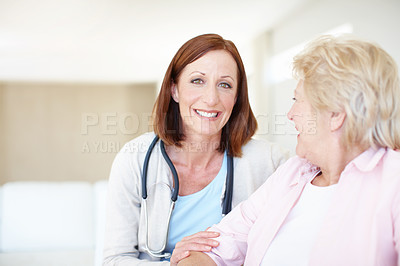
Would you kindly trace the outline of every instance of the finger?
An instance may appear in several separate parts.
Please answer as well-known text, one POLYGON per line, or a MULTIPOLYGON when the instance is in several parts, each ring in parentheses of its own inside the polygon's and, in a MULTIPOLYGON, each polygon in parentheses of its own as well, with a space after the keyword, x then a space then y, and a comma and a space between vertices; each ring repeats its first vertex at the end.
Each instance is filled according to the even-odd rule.
POLYGON ((192 239, 198 237, 214 238, 219 236, 220 234, 221 233, 210 231, 201 231, 199 232, 189 236, 185 236, 187 237, 182 238, 182 240, 187 240, 192 239))
POLYGON ((206 238, 202 237, 204 238, 195 238, 190 241, 191 242, 185 242, 188 243, 193 243, 206 245, 210 246, 215 247, 219 245, 219 242, 216 240, 210 238, 206 238))
POLYGON ((179 252, 178 258, 178 262, 183 259, 189 256, 190 254, 190 252, 189 251, 185 251, 180 253, 179 252))
POLYGON ((216 240, 210 238, 206 238, 203 237, 199 238, 195 238, 183 240, 179 242, 176 244, 175 249, 177 248, 186 250, 190 250, 189 246, 190 247, 193 244, 207 245, 208 246, 215 247, 219 245, 219 242, 216 240))
POLYGON ((205 243, 201 243, 189 242, 191 243, 186 243, 183 245, 179 247, 174 248, 177 249, 177 252, 190 251, 209 251, 213 248, 219 245, 218 241, 217 243, 210 244, 212 245, 205 243))
POLYGON ((175 265, 181 260, 189 256, 190 252, 188 251, 178 252, 180 251, 176 252, 175 253, 175 249, 171 257, 170 261, 171 265, 175 265))

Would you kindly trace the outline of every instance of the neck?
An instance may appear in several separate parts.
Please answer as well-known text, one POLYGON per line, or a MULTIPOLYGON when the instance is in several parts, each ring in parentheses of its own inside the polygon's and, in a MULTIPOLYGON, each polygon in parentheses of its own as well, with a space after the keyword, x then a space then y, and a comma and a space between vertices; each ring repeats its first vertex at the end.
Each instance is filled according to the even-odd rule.
POLYGON ((321 169, 321 173, 311 182, 315 185, 320 186, 327 186, 332 185, 338 183, 340 178, 341 174, 347 165, 355 158, 362 153, 366 149, 359 146, 352 146, 348 149, 342 145, 338 145, 336 149, 329 149, 331 152, 324 158, 323 162, 318 165, 321 169))
POLYGON ((217 158, 221 157, 221 153, 218 152, 218 148, 220 143, 220 135, 210 136, 211 137, 195 136, 188 137, 183 141, 181 142, 182 146, 181 147, 173 146, 166 147, 167 152, 174 164, 178 164, 183 165, 189 168, 206 168, 217 158))

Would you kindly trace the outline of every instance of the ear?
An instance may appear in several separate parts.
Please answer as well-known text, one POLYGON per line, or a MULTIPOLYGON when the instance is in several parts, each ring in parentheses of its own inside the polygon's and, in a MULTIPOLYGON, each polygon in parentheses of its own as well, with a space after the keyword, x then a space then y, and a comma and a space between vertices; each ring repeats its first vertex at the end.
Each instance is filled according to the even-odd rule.
POLYGON ((339 130, 343 125, 346 118, 346 113, 342 111, 340 112, 331 112, 330 125, 330 129, 332 132, 335 131, 339 130))
POLYGON ((171 93, 172 97, 176 103, 179 103, 179 95, 176 84, 172 82, 171 87, 171 93))

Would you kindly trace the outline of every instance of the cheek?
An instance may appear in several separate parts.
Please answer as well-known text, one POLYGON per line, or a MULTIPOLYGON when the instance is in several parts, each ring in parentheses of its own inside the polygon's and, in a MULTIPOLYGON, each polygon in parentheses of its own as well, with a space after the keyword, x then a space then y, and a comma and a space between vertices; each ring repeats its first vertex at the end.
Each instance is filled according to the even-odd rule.
POLYGON ((192 93, 185 92, 180 94, 180 105, 185 106, 185 107, 189 106, 195 102, 197 97, 196 94, 192 93))
POLYGON ((236 97, 232 95, 228 96, 230 97, 225 97, 223 101, 223 103, 226 109, 228 110, 232 110, 236 102, 236 97))

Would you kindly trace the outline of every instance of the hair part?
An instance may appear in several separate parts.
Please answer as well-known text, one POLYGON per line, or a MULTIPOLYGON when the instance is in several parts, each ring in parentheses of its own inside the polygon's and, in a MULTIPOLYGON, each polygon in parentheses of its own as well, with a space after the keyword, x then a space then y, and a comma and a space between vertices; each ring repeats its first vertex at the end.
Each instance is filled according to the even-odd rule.
POLYGON ((222 130, 220 144, 217 150, 222 153, 227 149, 229 155, 239 157, 242 155, 241 147, 251 139, 257 128, 257 122, 249 103, 247 81, 246 75, 243 63, 239 53, 236 47, 232 41, 226 40, 216 34, 205 34, 193 38, 186 42, 177 52, 173 58, 167 70, 162 83, 160 92, 153 109, 154 125, 154 132, 168 145, 182 146, 181 142, 185 140, 185 136, 183 132, 183 122, 180 114, 179 105, 172 98, 171 89, 172 85, 178 83, 180 75, 185 67, 189 64, 195 61, 210 51, 219 50, 227 51, 233 58, 237 64, 238 74, 238 83, 237 98, 230 117, 227 123, 222 130))
POLYGON ((327 36, 321 36, 313 41, 299 54, 294 58, 293 71, 295 76, 304 81, 305 95, 315 109, 336 112, 345 111, 346 117, 343 127, 342 141, 345 146, 356 144, 366 147, 388 147, 392 149, 400 149, 400 86, 397 65, 391 56, 376 44, 354 38, 349 35, 344 35, 339 37, 327 36))

